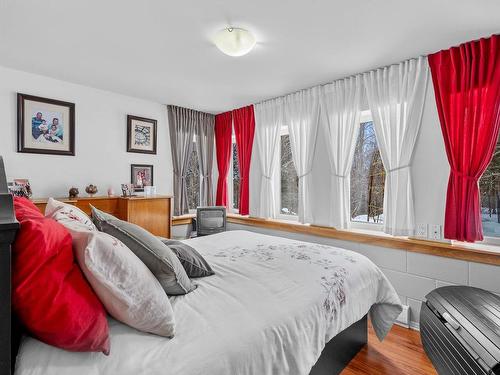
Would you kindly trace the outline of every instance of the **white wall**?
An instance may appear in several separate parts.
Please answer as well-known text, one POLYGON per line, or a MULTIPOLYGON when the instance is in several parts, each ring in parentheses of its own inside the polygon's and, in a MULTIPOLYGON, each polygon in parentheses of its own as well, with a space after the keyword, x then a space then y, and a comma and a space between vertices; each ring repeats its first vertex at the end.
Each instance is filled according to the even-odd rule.
POLYGON ((172 194, 172 167, 166 109, 165 105, 160 104, 41 76, 0 67, 0 112, 2 116, 0 139, 0 155, 4 158, 8 179, 17 178, 26 178, 30 180, 35 197, 67 196, 69 188, 73 186, 80 188, 80 196, 85 196, 85 186, 91 183, 98 185, 100 195, 105 195, 108 187, 112 186, 118 194, 121 183, 130 183, 130 164, 154 164, 154 183, 159 194, 172 194), (64 156, 17 153, 17 101, 16 96, 17 92, 72 102, 75 103, 76 123, 75 127, 76 143, 75 148, 76 156, 64 156), (157 155, 126 153, 127 114, 131 114, 158 120, 158 138, 157 155))
MULTIPOLYGON (((449 172, 449 166, 446 156, 444 144, 439 121, 431 78, 429 77, 426 99, 421 127, 415 148, 411 169, 414 186, 415 218, 415 223, 437 224, 444 225, 444 216, 446 192, 449 172)), ((315 182, 315 192, 312 202, 316 225, 328 225, 330 200, 330 174, 324 172, 329 170, 329 163, 323 129, 320 125, 312 173, 312 177, 315 182)), ((257 212, 259 202, 260 186, 262 180, 256 147, 253 149, 250 174, 250 214, 257 212)), ((279 165, 275 173, 279 177, 279 165)), ((276 198, 279 199, 279 191, 276 198)))

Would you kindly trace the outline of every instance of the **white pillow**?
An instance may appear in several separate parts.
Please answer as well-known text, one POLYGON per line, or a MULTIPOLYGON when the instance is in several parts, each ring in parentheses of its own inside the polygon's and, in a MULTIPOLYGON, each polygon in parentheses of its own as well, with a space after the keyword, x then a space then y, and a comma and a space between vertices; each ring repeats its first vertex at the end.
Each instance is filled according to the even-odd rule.
POLYGON ((51 213, 50 217, 64 225, 69 231, 73 240, 73 248, 80 267, 94 290, 111 316, 120 321, 139 330, 167 337, 173 337, 175 324, 173 312, 170 302, 159 282, 138 257, 119 240, 105 233, 90 229, 81 219, 75 218, 74 212, 69 215, 66 205, 53 199, 52 206, 59 205, 60 209, 45 210, 51 213))
POLYGON ((77 207, 63 202, 58 201, 52 198, 49 198, 45 209, 45 216, 54 218, 53 216, 57 215, 60 220, 73 221, 77 221, 86 226, 90 230, 97 231, 96 227, 93 223, 90 217, 77 207))

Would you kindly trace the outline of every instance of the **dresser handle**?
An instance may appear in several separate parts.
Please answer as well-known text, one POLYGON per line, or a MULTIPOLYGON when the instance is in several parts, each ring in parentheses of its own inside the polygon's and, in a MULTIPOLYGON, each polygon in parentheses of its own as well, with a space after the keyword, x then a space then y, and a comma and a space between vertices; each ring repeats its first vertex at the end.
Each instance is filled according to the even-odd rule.
POLYGON ((452 326, 455 330, 459 330, 461 326, 459 326, 461 325, 448 314, 450 313, 444 312, 442 315, 443 319, 452 326))

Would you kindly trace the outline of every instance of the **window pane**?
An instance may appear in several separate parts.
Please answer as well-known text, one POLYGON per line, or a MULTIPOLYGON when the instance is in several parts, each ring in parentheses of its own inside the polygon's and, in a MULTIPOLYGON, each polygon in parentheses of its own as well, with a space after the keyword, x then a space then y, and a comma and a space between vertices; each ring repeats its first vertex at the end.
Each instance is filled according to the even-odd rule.
POLYGON ((491 237, 500 237, 500 221, 499 217, 500 201, 500 146, 498 142, 497 143, 496 149, 492 160, 481 178, 479 183, 481 198, 481 209, 483 229, 483 235, 491 237))
POLYGON ((290 142, 289 135, 282 135, 281 138, 281 204, 280 208, 281 214, 292 215, 298 215, 298 179, 295 167, 293 163, 290 142))
POLYGON ((359 222, 383 223, 383 204, 384 192, 385 172, 376 140, 373 124, 373 121, 361 123, 360 130, 355 150, 351 173, 351 220, 359 222))
POLYGON ((233 151, 233 157, 232 161, 233 169, 232 171, 233 175, 233 208, 235 209, 239 209, 240 184, 240 178, 238 158, 237 147, 236 143, 232 143, 233 151))
POLYGON ((199 204, 199 199, 200 183, 199 174, 197 153, 196 149, 196 145, 197 144, 193 143, 193 148, 190 157, 188 166, 188 170, 186 176, 186 183, 187 187, 188 203, 189 209, 196 209, 199 204))

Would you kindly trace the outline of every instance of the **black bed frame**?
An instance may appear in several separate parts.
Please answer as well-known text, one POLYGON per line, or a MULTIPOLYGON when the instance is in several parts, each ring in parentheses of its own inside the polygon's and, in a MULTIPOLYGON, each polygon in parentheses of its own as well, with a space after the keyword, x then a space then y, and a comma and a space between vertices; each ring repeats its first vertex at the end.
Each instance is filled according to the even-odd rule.
MULTIPOLYGON (((0 375, 8 375, 13 373, 22 330, 11 311, 11 245, 15 238, 19 225, 15 217, 13 205, 13 199, 8 190, 3 160, 0 155, 0 375)), ((335 375, 340 373, 354 356, 367 344, 367 317, 365 316, 328 342, 316 364, 312 368, 310 375, 335 375)))
POLYGON ((2 157, 0 157, 0 375, 8 374, 12 372, 19 343, 20 334, 16 324, 12 318, 11 313, 11 244, 13 243, 19 225, 15 218, 12 197, 9 193, 5 175, 5 171, 2 157))

